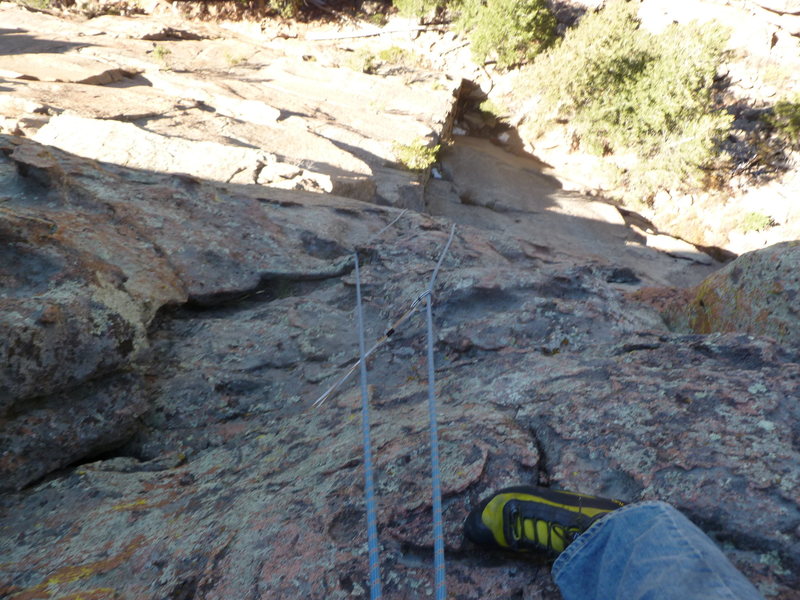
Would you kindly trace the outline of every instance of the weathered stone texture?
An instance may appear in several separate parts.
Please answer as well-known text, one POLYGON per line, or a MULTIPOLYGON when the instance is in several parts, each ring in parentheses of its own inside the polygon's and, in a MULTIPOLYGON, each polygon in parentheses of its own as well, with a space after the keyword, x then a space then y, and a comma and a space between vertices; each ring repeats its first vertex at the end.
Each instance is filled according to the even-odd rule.
POLYGON ((129 439, 140 426, 139 418, 146 413, 149 407, 141 379, 135 375, 123 374, 83 384, 73 390, 54 393, 48 398, 31 403, 23 409, 0 419, 0 471, 3 489, 20 488, 62 467, 114 449, 129 439))
MULTIPOLYGON (((342 598, 367 594, 358 390, 352 380, 318 410, 310 405, 355 358, 351 250, 361 252, 368 340, 377 338, 424 288, 450 228, 447 223, 410 212, 378 239, 373 238, 398 212, 339 198, 246 186, 213 186, 202 181, 96 164, 7 138, 2 162, 13 195, 3 204, 4 221, 18 268, 3 271, 5 300, 35 306, 40 295, 58 290, 74 302, 91 296, 102 272, 116 273, 116 292, 137 308, 144 352, 112 356, 116 367, 97 365, 69 390, 36 399, 19 395, 2 423, 4 484, 19 487, 45 476, 40 484, 1 497, 3 538, 13 542, 0 570, 3 594, 18 598, 84 595, 148 598, 215 597, 281 597, 342 598)), ((656 311, 615 289, 610 265, 576 265, 574 257, 460 226, 440 273, 435 299, 437 385, 449 589, 453 598, 559 597, 541 561, 492 556, 469 545, 460 528, 469 508, 491 489, 525 481, 638 500, 656 498, 674 503, 720 542, 737 565, 771 598, 792 599, 800 566, 797 432, 800 362, 797 343, 736 333, 691 335, 670 332, 656 311)), ((387 598, 422 597, 433 585, 424 323, 415 315, 370 362, 370 386, 383 576, 387 598)), ((25 320, 36 335, 58 323, 57 311, 43 321, 25 320)), ((89 327, 73 317, 71 326, 91 339, 89 327)), ((80 365, 60 364, 65 378, 80 365)), ((67 344, 48 337, 55 351, 67 344)))
MULTIPOLYGON (((2 81, 15 100, 0 99, 1 125, 62 145, 81 142, 89 159, 19 137, 0 135, 0 596, 16 599, 364 598, 368 588, 358 385, 351 379, 319 409, 311 405, 356 358, 353 251, 360 256, 368 344, 381 336, 424 290, 450 230, 450 220, 409 212, 383 232, 400 211, 355 200, 422 208, 423 178, 392 165, 391 141, 445 135, 450 89, 417 89, 415 80, 371 78, 326 64, 342 54, 279 56, 276 49, 228 39, 199 59, 200 34, 158 29, 111 17, 100 20, 80 56, 105 56, 129 74, 119 88, 13 79, 2 81), (190 156, 148 157, 100 152, 109 132, 134 133, 151 148, 190 156), (237 79, 193 81, 179 70, 234 70, 224 51, 251 51, 237 79), (151 35, 183 40, 171 56, 172 72, 154 63, 151 35), (380 119, 365 119, 364 96, 381 98, 380 119), (236 146, 227 163, 195 155, 203 147, 224 153, 236 146), (340 191, 349 198, 277 187, 340 191), (91 139, 69 139, 83 127, 91 139), (161 144, 178 130, 181 141, 161 144)), ((434 299, 435 353, 449 597, 559 599, 543 557, 497 556, 474 547, 463 538, 460 524, 479 498, 502 485, 534 483, 637 500, 658 498, 673 503, 707 531, 769 599, 796 600, 800 574, 800 340, 797 333, 798 244, 783 244, 741 258, 690 292, 673 289, 629 293, 644 284, 669 286, 714 268, 658 254, 610 206, 558 193, 551 181, 529 175, 494 178, 490 195, 477 176, 450 185, 449 194, 470 191, 477 201, 446 205, 459 226, 438 278, 434 299), (688 304, 698 331, 671 331, 659 313, 678 305, 688 329, 688 304), (535 178, 537 203, 520 201, 535 178), (501 198, 500 184, 517 186, 501 198)), ((368 362, 384 596, 396 600, 431 596, 433 581, 425 329, 421 312, 412 316, 368 362)), ((22 54, 69 54, 82 25, 43 15, 37 37, 24 33, 27 13, 4 4, 0 12, 14 30, 0 42, 22 54)), ((460 171, 477 171, 487 152, 463 146, 460 171)))
POLYGON ((690 328, 699 333, 736 331, 768 336, 793 345, 800 344, 800 242, 785 242, 757 251, 747 253, 708 278, 694 290, 693 297, 687 310, 690 328))

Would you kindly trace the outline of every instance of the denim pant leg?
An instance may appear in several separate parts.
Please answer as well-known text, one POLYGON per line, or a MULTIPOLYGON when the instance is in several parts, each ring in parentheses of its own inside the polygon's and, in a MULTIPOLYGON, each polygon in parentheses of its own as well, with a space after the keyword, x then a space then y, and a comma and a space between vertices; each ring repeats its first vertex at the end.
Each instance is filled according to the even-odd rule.
POLYGON ((711 540, 682 514, 670 505, 662 502, 642 502, 618 509, 596 523, 574 541, 555 561, 552 572, 565 600, 734 600, 755 600, 763 598, 752 584, 736 569, 711 540))

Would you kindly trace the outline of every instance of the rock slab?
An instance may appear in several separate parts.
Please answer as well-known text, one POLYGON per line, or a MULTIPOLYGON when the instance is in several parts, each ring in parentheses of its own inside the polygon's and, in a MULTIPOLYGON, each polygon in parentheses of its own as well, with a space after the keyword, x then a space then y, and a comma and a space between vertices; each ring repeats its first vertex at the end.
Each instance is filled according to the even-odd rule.
MULTIPOLYGON (((79 363, 58 362, 46 376, 19 384, 2 419, 4 481, 19 489, 0 494, 0 528, 11 543, 0 566, 0 593, 11 598, 103 597, 170 598, 292 597, 343 598, 366 595, 368 586, 358 390, 352 381, 318 410, 310 405, 351 363, 355 355, 352 251, 361 253, 368 340, 379 338, 424 289, 449 233, 449 222, 409 212, 384 232, 399 211, 332 196, 211 182, 103 165, 15 138, 3 139, 4 222, 15 224, 4 248, 30 267, 3 273, 2 315, 7 319, 55 293, 76 316, 102 283, 93 273, 116 273, 113 290, 138 319, 142 353, 117 354, 74 379, 79 363)), ((502 485, 533 483, 637 500, 658 498, 673 503, 704 528, 768 598, 794 599, 800 570, 800 456, 795 445, 800 391, 800 349, 796 343, 741 333, 689 334, 671 332, 655 310, 614 288, 607 267, 514 240, 461 225, 440 272, 435 296, 436 366, 448 587, 453 598, 520 597, 559 599, 544 563, 484 553, 464 540, 460 524, 479 498, 502 485)), ((433 586, 424 323, 417 314, 373 357, 369 374, 384 589, 386 598, 426 597, 433 586)), ((55 315, 10 322, 12 335, 41 335, 58 322, 55 315)), ((71 342, 52 339, 42 348, 60 352, 71 342)), ((92 336, 91 323, 69 318, 83 335, 92 336)))

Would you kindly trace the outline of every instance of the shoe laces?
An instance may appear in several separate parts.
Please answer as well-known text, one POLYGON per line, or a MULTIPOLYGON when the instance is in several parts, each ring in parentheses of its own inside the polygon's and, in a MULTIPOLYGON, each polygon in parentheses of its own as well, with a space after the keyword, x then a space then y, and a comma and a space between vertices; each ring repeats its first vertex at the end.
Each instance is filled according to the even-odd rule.
POLYGON ((531 547, 536 549, 545 548, 549 550, 556 550, 554 543, 556 539, 562 543, 558 545, 564 548, 581 534, 581 528, 569 528, 557 522, 523 515, 515 501, 510 501, 507 506, 507 513, 504 522, 504 531, 507 544, 514 549, 522 547, 531 547), (532 537, 525 529, 525 521, 531 521, 532 537), (545 524, 544 532, 540 531, 540 524, 545 524))

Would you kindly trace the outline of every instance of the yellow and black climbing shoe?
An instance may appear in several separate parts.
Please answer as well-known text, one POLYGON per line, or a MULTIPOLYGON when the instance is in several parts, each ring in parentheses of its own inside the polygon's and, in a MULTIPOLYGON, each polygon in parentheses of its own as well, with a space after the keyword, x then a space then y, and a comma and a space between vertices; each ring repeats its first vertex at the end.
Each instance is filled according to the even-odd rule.
POLYGON ((466 536, 476 544, 519 551, 542 550, 560 553, 579 535, 598 519, 625 504, 621 501, 565 491, 533 486, 516 486, 500 490, 490 497, 483 500, 468 516, 464 526, 466 536))

